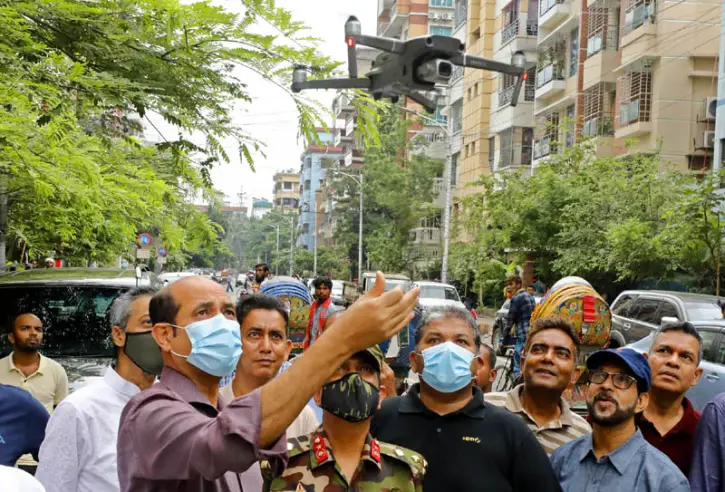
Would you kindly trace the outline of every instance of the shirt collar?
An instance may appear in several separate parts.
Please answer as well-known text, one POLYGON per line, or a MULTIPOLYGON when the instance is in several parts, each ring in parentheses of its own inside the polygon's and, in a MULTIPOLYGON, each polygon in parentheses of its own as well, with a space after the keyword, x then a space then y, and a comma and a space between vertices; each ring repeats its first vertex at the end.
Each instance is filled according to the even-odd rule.
MULTIPOLYGON (((694 437, 700 417, 700 413, 695 410, 689 399, 685 397, 683 400, 682 404, 684 411, 683 415, 678 423, 664 435, 667 436, 674 435, 679 433, 683 433, 694 437)), ((647 425, 656 431, 656 429, 652 423, 645 417, 644 412, 637 415, 637 425, 647 425)))
MULTIPOLYGON (((420 399, 420 383, 416 383, 409 389, 407 394, 401 398, 403 399, 399 408, 399 413, 433 413, 424 405, 420 399)), ((476 385, 472 385, 473 397, 462 409, 443 416, 455 415, 461 413, 472 418, 483 418, 485 411, 485 405, 482 391, 476 385)))
POLYGON ((218 400, 220 404, 219 409, 213 406, 206 396, 203 395, 194 382, 179 372, 168 366, 164 366, 159 382, 171 390, 175 392, 185 401, 191 404, 196 403, 204 405, 218 410, 224 407, 222 400, 218 400))
MULTIPOLYGON (((312 470, 329 463, 333 464, 336 462, 332 448, 324 430, 322 424, 310 437, 310 469, 312 470)), ((361 456, 361 462, 368 462, 375 466, 379 471, 383 469, 379 459, 374 459, 372 455, 373 442, 374 440, 368 432, 361 456)))
MULTIPOLYGON (((519 384, 507 393, 507 401, 506 408, 513 413, 524 413, 533 423, 533 420, 525 410, 521 401, 521 396, 524 389, 524 384, 519 384)), ((573 416, 569 405, 563 397, 560 400, 559 404, 561 412, 559 419, 558 418, 559 427, 569 426, 573 425, 573 416)))
MULTIPOLYGON (((46 358, 40 353, 38 353, 39 357, 39 363, 38 368, 35 373, 43 375, 48 363, 46 358)), ((9 371, 15 371, 22 372, 16 366, 13 359, 14 351, 7 357, 8 361, 8 367, 9 371)))
POLYGON ((139 387, 127 380, 121 377, 113 367, 108 366, 104 375, 104 382, 115 391, 129 398, 129 399, 141 391, 139 387))
MULTIPOLYGON (((646 442, 639 429, 637 428, 634 434, 626 441, 610 454, 606 456, 620 475, 623 475, 626 469, 633 459, 635 455, 646 442)), ((596 460, 593 448, 593 434, 589 434, 584 437, 584 443, 578 456, 580 462, 590 455, 595 462, 596 460)))

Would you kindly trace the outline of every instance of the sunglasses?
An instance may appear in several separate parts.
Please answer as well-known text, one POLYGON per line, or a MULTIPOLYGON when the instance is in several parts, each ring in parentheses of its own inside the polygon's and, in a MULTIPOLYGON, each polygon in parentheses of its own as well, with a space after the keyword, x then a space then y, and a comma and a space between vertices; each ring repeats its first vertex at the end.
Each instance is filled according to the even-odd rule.
POLYGON ((637 380, 633 377, 624 373, 611 373, 601 370, 589 370, 589 383, 602 384, 611 376, 613 386, 618 389, 625 390, 629 389, 637 380))

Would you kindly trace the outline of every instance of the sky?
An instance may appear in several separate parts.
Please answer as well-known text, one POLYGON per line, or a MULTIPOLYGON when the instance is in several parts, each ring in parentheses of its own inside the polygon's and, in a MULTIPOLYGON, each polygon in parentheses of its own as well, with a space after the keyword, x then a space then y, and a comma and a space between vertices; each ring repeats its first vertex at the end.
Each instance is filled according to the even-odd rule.
MULTIPOLYGON (((239 161, 237 146, 233 140, 223 143, 231 159, 230 164, 218 164, 211 173, 215 188, 223 192, 231 205, 239 205, 239 193, 243 190, 245 197, 245 205, 251 207, 252 198, 272 199, 273 179, 275 172, 288 169, 299 170, 300 155, 304 148, 303 141, 298 140, 297 112, 290 96, 282 90, 253 73, 240 69, 239 75, 248 85, 248 91, 254 102, 238 106, 239 110, 233 121, 265 144, 266 157, 255 155, 255 171, 239 161)), ((346 61, 346 46, 344 38, 344 23, 350 15, 355 15, 361 21, 364 34, 374 35, 376 30, 378 0, 277 0, 276 5, 290 11, 294 20, 304 22, 310 29, 306 34, 321 38, 320 51, 338 61, 346 61)), ((151 119, 160 133, 170 139, 178 136, 178 130, 165 122, 159 117, 151 115, 151 119)), ((335 95, 334 91, 309 91, 305 94, 322 102, 329 108, 335 95)), ((233 12, 241 13, 243 8, 240 0, 217 0, 216 3, 233 12)), ((161 138, 155 129, 147 125, 146 136, 150 141, 157 141, 161 138)), ((280 34, 261 21, 258 32, 280 34)))

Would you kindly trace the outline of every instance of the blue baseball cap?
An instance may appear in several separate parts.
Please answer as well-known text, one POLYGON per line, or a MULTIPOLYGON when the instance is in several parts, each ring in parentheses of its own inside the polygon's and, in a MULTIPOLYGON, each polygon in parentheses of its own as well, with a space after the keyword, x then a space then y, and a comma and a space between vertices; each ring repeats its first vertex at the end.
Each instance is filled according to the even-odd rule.
POLYGON ((596 369, 604 362, 613 360, 623 362, 633 374, 637 381, 638 388, 641 392, 645 392, 649 391, 651 384, 651 370, 647 359, 640 353, 630 348, 618 348, 601 350, 592 353, 587 359, 586 364, 587 369, 596 369))

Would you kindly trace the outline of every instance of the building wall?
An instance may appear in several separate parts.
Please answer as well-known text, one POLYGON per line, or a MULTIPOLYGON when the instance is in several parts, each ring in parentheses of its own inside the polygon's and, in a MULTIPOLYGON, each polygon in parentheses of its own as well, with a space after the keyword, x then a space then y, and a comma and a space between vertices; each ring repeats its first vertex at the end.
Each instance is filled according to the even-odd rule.
POLYGON ((275 174, 273 192, 275 209, 283 213, 299 213, 300 184, 300 173, 283 172, 275 174))

